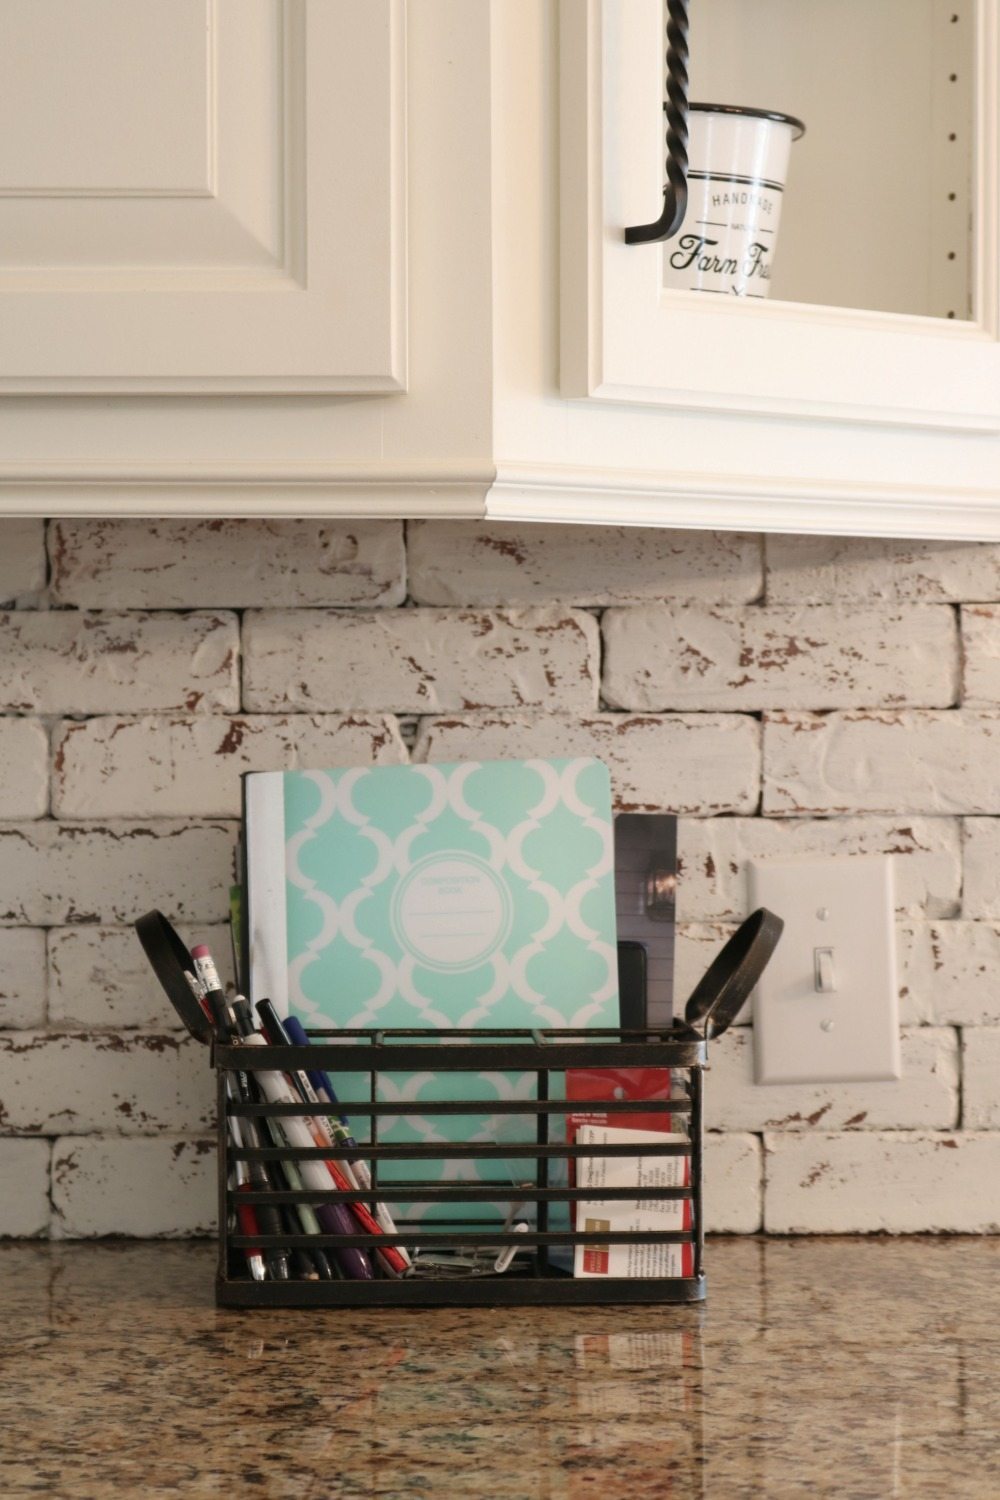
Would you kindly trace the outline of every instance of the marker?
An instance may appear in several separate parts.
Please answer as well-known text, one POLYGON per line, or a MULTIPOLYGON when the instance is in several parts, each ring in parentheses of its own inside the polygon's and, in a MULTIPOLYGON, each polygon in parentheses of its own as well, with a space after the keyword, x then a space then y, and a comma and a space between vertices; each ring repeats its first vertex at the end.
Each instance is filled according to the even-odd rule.
MULTIPOLYGON (((261 1140, 252 1116, 230 1117, 229 1126, 235 1145, 255 1149, 260 1148, 261 1140)), ((229 1043, 236 1039, 221 992, 213 991, 208 994, 215 1018, 216 1032, 220 1039, 229 1043)), ((242 1104, 251 1104, 255 1102, 246 1073, 240 1069, 226 1074, 226 1089, 228 1097, 242 1104)), ((279 1237, 282 1233, 281 1218, 276 1204, 260 1203, 255 1206, 259 1232, 279 1237)), ((289 1280, 288 1250, 271 1247, 266 1252, 266 1265, 273 1280, 289 1280)), ((246 1163, 251 1185, 255 1191, 274 1191, 274 1185, 270 1179, 265 1164, 259 1161, 246 1163)))
MULTIPOLYGON (((342 1123, 336 1120, 311 1116, 306 1119, 317 1145, 334 1146, 334 1141, 359 1150, 358 1143, 351 1138, 342 1123)), ((274 1045, 292 1045, 292 1029, 282 1022, 270 1000, 261 1000, 256 1007, 267 1038, 274 1045)), ((371 1190, 371 1180, 364 1168, 367 1181, 363 1183, 357 1169, 360 1163, 346 1160, 328 1161, 327 1165, 340 1191, 371 1190)), ((348 1205, 367 1233, 378 1235, 397 1233, 392 1218, 385 1214, 386 1224, 374 1217, 363 1202, 357 1201, 348 1205)), ((397 1275, 403 1275, 411 1264, 409 1256, 401 1246, 379 1246, 376 1252, 388 1269, 397 1275)), ((295 1069, 291 1074, 293 1084, 297 1086, 305 1102, 316 1104, 327 1102, 320 1099, 305 1072, 295 1069)))
MULTIPOLYGON (((229 1008, 233 1023, 242 1037, 252 1034, 254 1030, 249 1004, 245 997, 237 996, 229 1008)), ((273 1147, 280 1150, 290 1144, 281 1131, 281 1119, 264 1117, 254 1126, 273 1147)), ((302 1191, 304 1186, 295 1163, 290 1160, 280 1160, 272 1164, 275 1177, 283 1180, 288 1191, 302 1191)), ((323 1232, 312 1205, 300 1203, 293 1206, 303 1233, 317 1236, 323 1232)), ((324 1251, 317 1247, 310 1247, 309 1253, 319 1273, 320 1280, 335 1280, 335 1272, 324 1251)), ((253 1080, 254 1074, 246 1074, 250 1082, 251 1091, 254 1090, 253 1080)), ((255 1091, 262 1097, 261 1091, 255 1091)))
MULTIPOLYGON (((271 1070, 255 1070, 255 1078, 269 1103, 297 1104, 301 1102, 296 1096, 282 1073, 271 1070)), ((354 1235, 357 1231, 355 1222, 344 1205, 328 1203, 316 1207, 316 1215, 326 1232, 333 1235, 354 1235)), ((374 1275, 370 1261, 362 1250, 352 1247, 336 1248, 333 1254, 349 1278, 368 1280, 374 1275)), ((325 1163, 314 1160, 304 1160, 299 1165, 300 1174, 308 1189, 323 1192, 335 1186, 333 1177, 325 1163)), ((292 1147, 312 1149, 315 1142, 302 1116, 282 1116, 282 1130, 292 1147)), ((256 1032, 243 1039, 243 1046, 267 1046, 264 1036, 256 1032)))
MULTIPOLYGON (((306 1075, 319 1101, 337 1107, 338 1100, 328 1075, 322 1070, 307 1070, 306 1075)), ((360 1151, 361 1147, 350 1132, 348 1119, 342 1115, 338 1117, 328 1117, 328 1123, 336 1141, 349 1149, 360 1151)), ((293 1016, 287 1016, 282 1024, 290 1041, 299 1046, 311 1045, 310 1038, 299 1020, 293 1016)), ((370 1191, 372 1187, 371 1175, 366 1163, 360 1158, 351 1158, 351 1167, 360 1189, 370 1191)), ((396 1235, 397 1228, 386 1206, 376 1202, 374 1213, 382 1230, 386 1235, 396 1235)), ((407 1267, 411 1264, 410 1256, 403 1246, 396 1246, 397 1251, 407 1267)))

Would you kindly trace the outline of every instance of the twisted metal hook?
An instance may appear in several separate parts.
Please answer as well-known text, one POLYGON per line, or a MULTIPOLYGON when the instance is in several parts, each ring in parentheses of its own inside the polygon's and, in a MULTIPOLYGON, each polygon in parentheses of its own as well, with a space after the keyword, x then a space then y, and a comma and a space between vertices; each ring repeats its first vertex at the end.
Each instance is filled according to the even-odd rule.
POLYGON ((647 243, 669 239, 677 232, 683 221, 687 205, 688 129, 688 85, 689 33, 688 0, 667 0, 666 95, 664 107, 667 122, 666 139, 667 154, 663 209, 659 219, 649 224, 626 227, 625 239, 628 244, 647 243))

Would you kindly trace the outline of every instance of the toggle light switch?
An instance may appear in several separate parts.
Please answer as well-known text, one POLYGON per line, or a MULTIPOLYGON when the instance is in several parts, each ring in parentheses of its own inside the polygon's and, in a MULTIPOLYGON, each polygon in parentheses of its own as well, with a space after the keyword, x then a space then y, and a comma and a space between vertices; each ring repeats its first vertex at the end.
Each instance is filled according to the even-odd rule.
POLYGON ((760 1083, 892 1080, 900 1076, 899 1032, 892 869, 891 857, 881 856, 834 860, 763 861, 750 863, 751 908, 766 906, 784 920, 786 930, 756 990, 754 1004, 756 1079, 760 1083))
POLYGON ((815 979, 815 987, 818 992, 831 993, 836 989, 832 948, 827 947, 814 949, 815 979))

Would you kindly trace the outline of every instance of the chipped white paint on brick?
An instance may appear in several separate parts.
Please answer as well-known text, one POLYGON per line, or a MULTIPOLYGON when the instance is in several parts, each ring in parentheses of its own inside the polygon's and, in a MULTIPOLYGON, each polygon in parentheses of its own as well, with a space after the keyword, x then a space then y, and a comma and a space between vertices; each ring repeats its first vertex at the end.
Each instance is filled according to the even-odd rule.
POLYGON ((244 701, 246 708, 266 711, 318 709, 388 711, 412 713, 531 707, 585 711, 597 709, 598 695, 599 630, 596 620, 585 611, 544 608, 505 611, 422 609, 358 614, 312 611, 253 612, 244 620, 244 701))
POLYGON ((854 855, 893 854, 897 913, 902 916, 948 917, 957 914, 962 886, 961 835, 958 819, 907 817, 901 818, 847 817, 838 819, 774 818, 704 820, 682 819, 678 830, 680 873, 677 896, 679 917, 684 921, 740 920, 748 913, 747 862, 751 860, 806 858, 840 858, 854 855))
POLYGON ((237 616, 223 612, 165 613, 59 611, 17 611, 0 614, 0 708, 26 712, 88 714, 116 711, 132 713, 151 709, 234 710, 239 708, 238 656, 239 632, 237 616))
POLYGON ((818 710, 860 706, 948 706, 956 701, 959 665, 958 635, 954 612, 948 607, 915 606, 900 610, 822 606, 740 608, 652 605, 639 608, 609 610, 604 617, 605 658, 603 692, 609 705, 638 710, 806 708, 818 710))
POLYGON ((971 817, 963 820, 963 850, 964 878, 962 912, 968 918, 1000 918, 1000 822, 985 817, 971 817))
POLYGON ((49 741, 45 726, 35 719, 8 717, 0 719, 0 818, 31 819, 43 817, 48 810, 49 792, 49 741))
POLYGON ((901 1033, 902 1079, 886 1082, 758 1085, 754 1082, 753 1033, 749 1027, 736 1027, 712 1043, 710 1085, 706 1090, 706 1125, 719 1130, 753 1130, 937 1129, 957 1126, 959 1102, 957 1033, 949 1028, 917 1027, 901 1033))
POLYGON ((748 534, 614 527, 539 525, 520 526, 456 522, 411 522, 409 528, 410 591, 415 599, 426 604, 507 605, 546 603, 593 605, 640 602, 667 598, 746 603, 759 597, 763 585, 760 539, 748 534))
POLYGON ((962 1033, 963 1091, 963 1124, 965 1128, 987 1130, 1000 1128, 1000 1027, 970 1027, 962 1033))
POLYGON ((763 1205, 762 1180, 762 1144, 757 1136, 745 1134, 722 1134, 711 1132, 705 1135, 704 1195, 706 1228, 712 1233, 755 1233, 761 1228, 763 1205))
POLYGON ((116 1138, 110 1135, 55 1140, 52 1164, 53 1237, 67 1239, 106 1235, 145 1237, 197 1236, 214 1232, 216 1221, 215 1142, 207 1138, 192 1139, 164 1136, 153 1138, 116 1138))
POLYGON ((1000 605, 965 605, 961 611, 961 632, 963 663, 962 684, 962 700, 965 705, 994 705, 1000 703, 1000 605))
POLYGON ((0 1030, 42 1026, 46 1017, 46 968, 45 933, 41 929, 0 927, 0 1030))
POLYGON ((768 714, 764 723, 764 812, 769 813, 915 812, 932 813, 1000 813, 1000 777, 996 774, 1000 753, 1000 710, 912 710, 899 712, 858 711, 820 716, 805 714, 768 714))
POLYGON ((52 522, 49 539, 54 597, 59 601, 85 607, 152 608, 196 607, 233 608, 279 606, 394 605, 405 598, 405 562, 400 521, 224 520, 63 520, 52 522))
POLYGON ((768 602, 842 602, 854 599, 868 604, 876 600, 975 601, 1000 599, 1000 545, 868 538, 776 535, 765 538, 768 602))
MULTIPOLYGON (((905 925, 900 928, 901 1017, 907 1021, 955 1025, 979 1025, 1000 1024, 1000 924, 992 922, 962 921, 905 925)), ((996 1078, 1000 1092, 1000 1073, 996 1078)))
POLYGON ((58 817, 81 818, 108 816, 226 816, 240 813, 240 776, 243 771, 400 763, 407 757, 394 719, 377 716, 246 716, 227 718, 212 716, 145 716, 132 719, 109 717, 66 723, 56 729, 52 809, 58 817))
POLYGON ((184 1035, 22 1031, 0 1034, 0 1116, 5 1130, 22 1134, 88 1133, 103 1130, 131 1134, 152 1134, 161 1131, 198 1132, 212 1127, 215 1107, 214 1083, 205 1046, 184 1035))
POLYGON ((837 1134, 791 1132, 765 1135, 765 1230, 776 1233, 931 1232, 997 1233, 1000 1228, 1000 1134, 961 1132, 877 1132, 853 1131, 837 1134))
MULTIPOLYGON (((84 926, 52 929, 48 935, 49 981, 49 1023, 55 1027, 80 1026, 177 1030, 182 1024, 155 977, 132 927, 84 926)), ((188 946, 196 942, 208 943, 225 986, 232 988, 231 942, 227 926, 203 925, 192 929, 182 925, 179 933, 188 946)), ((0 929, 0 953, 5 929, 0 929)))
POLYGON ((42 520, 6 518, 0 521, 0 602, 5 603, 35 593, 43 588, 46 579, 45 524, 42 520))
POLYGON ((49 1140, 33 1139, 0 1139, 0 1237, 28 1237, 48 1234, 50 1223, 49 1178, 51 1147, 49 1140))
POLYGON ((740 715, 665 716, 600 714, 581 716, 472 715, 422 721, 413 753, 415 760, 450 761, 465 759, 595 756, 608 763, 618 809, 644 809, 703 814, 753 811, 759 796, 758 723, 740 715))
POLYGON ((99 922, 127 923, 156 906, 180 922, 216 921, 228 910, 228 888, 232 882, 237 823, 218 820, 199 823, 166 819, 143 823, 115 819, 95 826, 50 822, 0 827, 0 923, 53 925, 99 922))

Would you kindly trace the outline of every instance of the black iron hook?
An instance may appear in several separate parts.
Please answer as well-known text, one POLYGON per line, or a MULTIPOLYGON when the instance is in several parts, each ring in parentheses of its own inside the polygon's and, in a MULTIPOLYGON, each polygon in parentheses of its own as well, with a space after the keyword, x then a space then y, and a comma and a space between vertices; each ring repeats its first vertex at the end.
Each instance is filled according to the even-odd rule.
POLYGON ((630 244, 648 243, 669 239, 677 232, 683 221, 687 205, 688 129, 688 85, 689 33, 688 0, 667 0, 666 97, 664 108, 666 119, 666 167, 667 183, 664 189, 664 203, 660 218, 653 223, 625 228, 625 241, 630 244))

